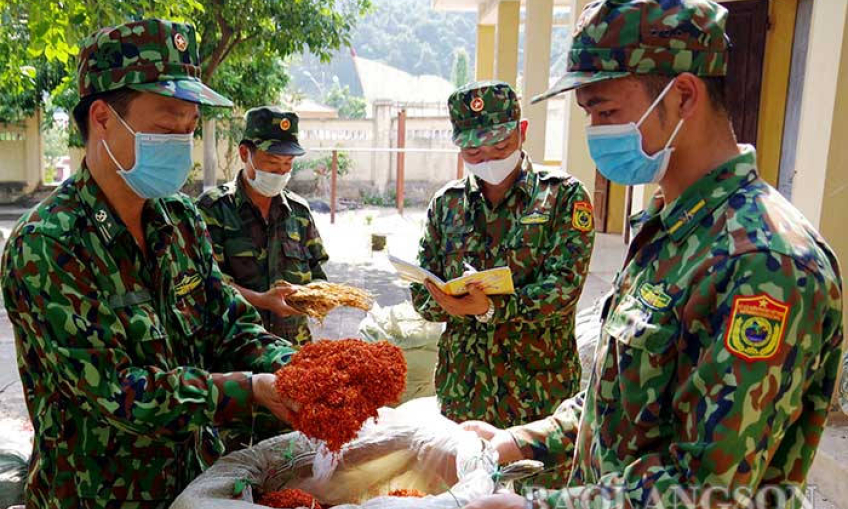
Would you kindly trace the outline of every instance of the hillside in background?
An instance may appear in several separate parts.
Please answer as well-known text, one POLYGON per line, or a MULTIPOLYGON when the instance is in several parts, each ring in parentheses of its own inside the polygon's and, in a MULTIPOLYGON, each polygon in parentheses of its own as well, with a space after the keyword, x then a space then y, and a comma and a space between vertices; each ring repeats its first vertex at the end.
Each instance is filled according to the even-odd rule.
MULTIPOLYGON (((472 13, 450 13, 433 11, 430 7, 430 0, 374 0, 374 8, 368 16, 358 22, 352 40, 352 45, 358 56, 379 61, 415 75, 432 74, 450 79, 455 50, 463 47, 469 55, 469 67, 473 71, 476 23, 476 15, 472 13)), ((337 76, 341 86, 347 85, 355 95, 361 94, 350 57, 350 50, 340 50, 330 64, 324 64, 311 55, 304 56, 300 62, 294 62, 289 70, 294 86, 310 97, 322 97, 333 85, 333 77, 337 76)))
MULTIPOLYGON (((393 66, 414 75, 432 74, 451 80, 455 52, 461 48, 467 52, 469 76, 473 78, 475 63, 476 13, 442 12, 431 10, 431 0, 373 0, 374 7, 370 14, 358 22, 353 34, 352 45, 357 55, 393 66)), ((349 49, 339 50, 330 64, 321 63, 315 56, 307 55, 292 63, 289 69, 293 88, 313 99, 322 100, 333 87, 335 77, 342 87, 347 86, 353 95, 361 97, 362 91, 358 82, 349 49)), ((568 30, 563 27, 556 27, 553 32, 552 57, 552 76, 560 76, 564 70, 564 52, 570 41, 568 30)), ((519 49, 519 73, 523 66, 523 26, 519 49)))

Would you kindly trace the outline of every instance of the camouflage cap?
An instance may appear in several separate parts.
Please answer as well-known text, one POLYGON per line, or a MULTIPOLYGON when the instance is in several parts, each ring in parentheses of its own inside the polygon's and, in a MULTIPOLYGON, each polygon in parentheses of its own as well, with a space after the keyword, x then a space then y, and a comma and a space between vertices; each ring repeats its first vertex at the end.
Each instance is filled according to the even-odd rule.
POLYGON ((497 144, 505 139, 517 128, 521 115, 520 104, 514 91, 508 83, 497 81, 483 81, 468 84, 454 91, 448 99, 448 106, 453 127, 453 143, 463 148, 497 144))
POLYGON ((598 0, 587 5, 576 24, 572 45, 567 54, 567 72, 554 86, 544 93, 533 98, 531 102, 535 103, 566 91, 592 83, 634 74, 657 74, 673 76, 687 71, 702 77, 725 76, 727 72, 727 57, 730 43, 725 31, 727 12, 725 8, 710 0, 598 0))
POLYGON ((149 19, 101 29, 82 41, 79 59, 78 76, 80 99, 90 96, 123 88, 154 93, 204 105, 232 107, 232 102, 214 91, 202 83, 195 29, 191 25, 156 19, 149 19))
POLYGON ((287 111, 275 106, 262 106, 250 110, 245 114, 246 125, 243 140, 252 142, 258 149, 272 154, 298 156, 305 154, 305 150, 300 146, 297 139, 299 118, 296 113, 287 111))

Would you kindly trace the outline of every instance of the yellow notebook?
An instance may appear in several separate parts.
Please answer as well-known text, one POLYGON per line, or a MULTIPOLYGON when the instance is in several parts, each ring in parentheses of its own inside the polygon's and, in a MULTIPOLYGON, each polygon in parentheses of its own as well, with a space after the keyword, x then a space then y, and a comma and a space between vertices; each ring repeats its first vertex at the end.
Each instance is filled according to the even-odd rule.
POLYGON ((449 295, 456 296, 468 293, 467 285, 473 282, 480 282, 486 288, 485 293, 489 295, 515 294, 511 269, 507 267, 501 267, 478 272, 469 273, 446 282, 428 270, 389 255, 389 260, 401 278, 406 281, 424 284, 424 280, 430 280, 442 291, 449 295))

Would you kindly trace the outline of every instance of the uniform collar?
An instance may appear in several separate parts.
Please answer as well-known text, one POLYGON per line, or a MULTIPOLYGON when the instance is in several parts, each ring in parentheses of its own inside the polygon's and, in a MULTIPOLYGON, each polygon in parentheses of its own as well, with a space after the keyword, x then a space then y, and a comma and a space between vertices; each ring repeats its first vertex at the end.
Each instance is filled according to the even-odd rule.
MULTIPOLYGON (((528 154, 522 150, 522 157, 520 167, 520 172, 518 177, 510 190, 517 189, 523 192, 530 197, 532 193, 532 183, 529 176, 532 172, 532 162, 528 154)), ((479 178, 473 175, 469 174, 466 183, 466 191, 470 194, 482 194, 482 186, 479 178)))
MULTIPOLYGON (((87 167, 85 160, 83 160, 81 167, 75 176, 74 184, 81 202, 87 215, 106 245, 111 246, 115 239, 128 231, 124 222, 113 210, 109 204, 107 198, 87 167)), ((174 227, 167 210, 160 199, 150 199, 145 202, 143 214, 144 227, 156 230, 174 227)))
MULTIPOLYGON (((235 203, 237 208, 240 208, 245 205, 256 208, 255 204, 251 201, 244 186, 250 185, 246 183, 246 176, 243 168, 236 177, 235 188, 235 203)), ((285 189, 277 196, 273 197, 271 204, 271 210, 274 210, 275 207, 282 206, 287 212, 291 212, 291 207, 285 195, 285 189)))
POLYGON ((672 203, 666 206, 660 190, 655 194, 646 210, 631 217, 631 227, 637 229, 652 218, 659 217, 663 227, 674 242, 681 242, 694 230, 704 217, 709 215, 740 188, 758 177, 756 166, 756 152, 751 145, 742 145, 740 154, 713 170, 687 189, 672 203))

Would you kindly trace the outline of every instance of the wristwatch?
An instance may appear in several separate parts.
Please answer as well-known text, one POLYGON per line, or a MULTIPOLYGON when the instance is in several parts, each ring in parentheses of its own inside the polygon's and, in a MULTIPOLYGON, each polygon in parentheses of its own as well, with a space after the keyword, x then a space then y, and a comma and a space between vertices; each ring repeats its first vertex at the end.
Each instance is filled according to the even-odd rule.
POLYGON ((487 323, 493 318, 495 310, 494 305, 491 299, 487 299, 489 304, 487 311, 483 314, 479 315, 474 315, 476 320, 481 323, 487 323))

